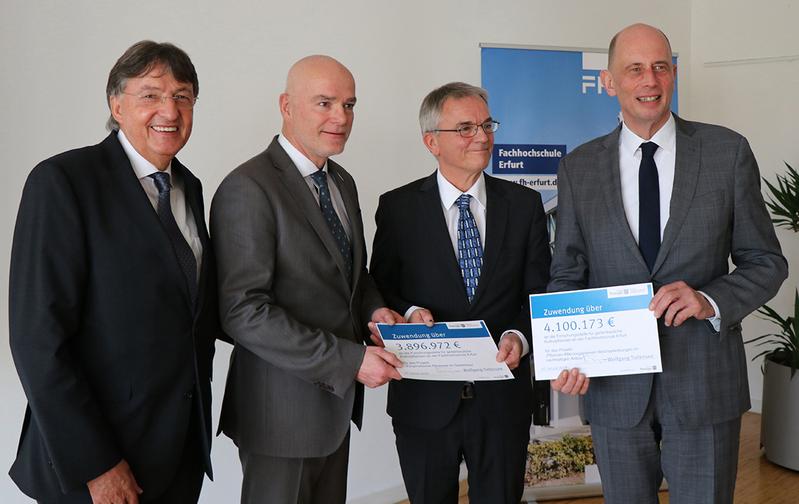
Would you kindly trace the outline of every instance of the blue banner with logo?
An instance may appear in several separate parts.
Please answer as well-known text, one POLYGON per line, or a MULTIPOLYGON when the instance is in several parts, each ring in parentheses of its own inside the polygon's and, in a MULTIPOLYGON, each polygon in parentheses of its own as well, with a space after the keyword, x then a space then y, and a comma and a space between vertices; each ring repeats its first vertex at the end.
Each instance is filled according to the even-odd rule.
MULTIPOLYGON (((554 210, 557 204, 557 167, 561 158, 584 142, 609 132, 618 125, 620 109, 616 98, 608 95, 599 78, 600 71, 606 67, 607 51, 595 50, 501 47, 482 45, 481 50, 482 86, 488 91, 491 115, 502 124, 495 134, 495 145, 487 173, 516 182, 541 192, 546 211, 554 210)), ((675 87, 672 108, 677 113, 677 88, 675 87)))

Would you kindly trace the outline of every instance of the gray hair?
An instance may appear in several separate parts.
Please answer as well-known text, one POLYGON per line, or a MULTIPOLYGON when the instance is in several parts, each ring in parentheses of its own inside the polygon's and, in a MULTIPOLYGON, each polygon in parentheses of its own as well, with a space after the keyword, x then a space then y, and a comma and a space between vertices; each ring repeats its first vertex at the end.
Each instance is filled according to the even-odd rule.
MULTIPOLYGON (((191 84, 195 98, 199 95, 199 85, 196 70, 188 55, 181 49, 170 43, 158 43, 148 40, 143 40, 131 46, 117 61, 110 71, 106 88, 108 107, 111 108, 110 97, 123 94, 128 79, 144 76, 155 67, 161 65, 168 69, 178 82, 191 84)), ((119 124, 111 114, 105 126, 109 131, 119 129, 119 124)))
POLYGON ((462 82, 451 82, 431 91, 423 100, 420 108, 419 119, 422 133, 426 133, 434 130, 438 128, 440 117, 444 104, 447 99, 458 99, 470 97, 479 97, 488 104, 488 94, 485 89, 462 82))

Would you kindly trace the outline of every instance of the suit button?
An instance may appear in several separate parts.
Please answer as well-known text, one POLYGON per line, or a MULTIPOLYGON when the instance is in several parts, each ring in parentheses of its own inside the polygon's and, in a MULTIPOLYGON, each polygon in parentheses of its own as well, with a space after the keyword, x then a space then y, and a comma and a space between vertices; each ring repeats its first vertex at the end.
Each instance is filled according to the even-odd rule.
POLYGON ((186 399, 191 400, 193 397, 193 391, 190 391, 186 393, 185 396, 186 399))

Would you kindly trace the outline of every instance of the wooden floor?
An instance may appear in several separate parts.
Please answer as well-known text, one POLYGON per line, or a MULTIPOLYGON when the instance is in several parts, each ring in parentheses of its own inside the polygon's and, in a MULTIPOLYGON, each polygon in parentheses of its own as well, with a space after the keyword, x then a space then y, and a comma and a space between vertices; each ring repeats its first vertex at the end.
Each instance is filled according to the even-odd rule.
MULTIPOLYGON (((773 464, 765 459, 762 455, 759 444, 760 430, 760 414, 746 413, 743 417, 737 483, 736 481, 735 504, 799 504, 799 472, 792 471, 773 464)), ((601 504, 605 501, 600 497, 562 500, 546 501, 547 504, 601 504)), ((466 484, 462 482, 462 495, 458 504, 468 504, 466 484)), ((660 492, 660 504, 669 504, 668 492, 660 492)), ((401 504, 407 504, 407 500, 401 504)))

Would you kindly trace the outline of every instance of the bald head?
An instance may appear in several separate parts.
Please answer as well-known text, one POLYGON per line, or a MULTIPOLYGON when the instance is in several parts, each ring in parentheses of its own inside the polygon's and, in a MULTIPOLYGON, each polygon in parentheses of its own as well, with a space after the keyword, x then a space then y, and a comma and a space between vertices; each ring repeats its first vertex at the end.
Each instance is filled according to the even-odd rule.
POLYGON ((354 78, 348 69, 337 60, 329 56, 323 55, 311 55, 303 58, 294 63, 289 70, 286 81, 285 93, 291 94, 298 92, 299 88, 308 82, 316 80, 321 77, 330 77, 335 76, 352 81, 354 88, 354 78))
POLYGON ((670 43, 668 37, 659 29, 643 23, 636 23, 625 28, 614 35, 610 42, 608 52, 608 69, 611 69, 614 61, 617 46, 633 42, 643 35, 645 36, 652 34, 662 38, 668 48, 668 54, 672 54, 670 43))
POLYGON ((318 167, 323 167, 329 156, 341 153, 349 136, 354 118, 354 108, 356 100, 354 78, 348 69, 334 58, 322 55, 312 55, 298 60, 290 69, 287 76, 285 92, 280 95, 280 109, 283 120, 282 134, 289 142, 318 167))

